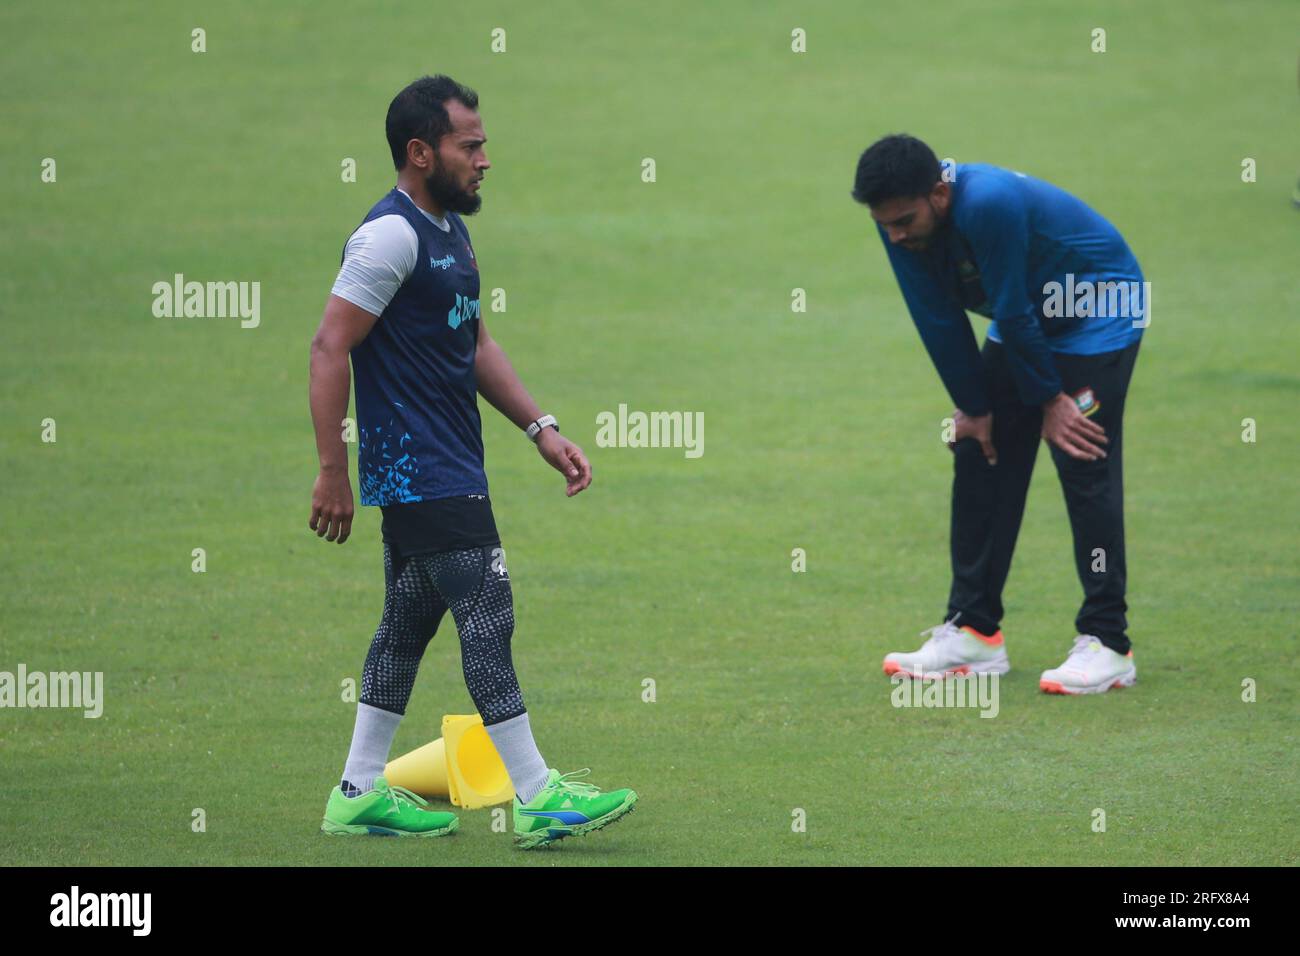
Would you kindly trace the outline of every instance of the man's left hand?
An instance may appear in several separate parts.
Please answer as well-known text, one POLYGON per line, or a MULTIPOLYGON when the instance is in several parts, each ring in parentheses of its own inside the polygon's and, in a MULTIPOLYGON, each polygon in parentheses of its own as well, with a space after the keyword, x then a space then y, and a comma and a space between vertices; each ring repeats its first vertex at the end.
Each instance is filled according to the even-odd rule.
POLYGON ((553 467, 566 477, 566 496, 572 497, 588 487, 592 481, 592 469, 581 448, 552 428, 548 427, 543 429, 538 438, 537 445, 540 455, 553 467))

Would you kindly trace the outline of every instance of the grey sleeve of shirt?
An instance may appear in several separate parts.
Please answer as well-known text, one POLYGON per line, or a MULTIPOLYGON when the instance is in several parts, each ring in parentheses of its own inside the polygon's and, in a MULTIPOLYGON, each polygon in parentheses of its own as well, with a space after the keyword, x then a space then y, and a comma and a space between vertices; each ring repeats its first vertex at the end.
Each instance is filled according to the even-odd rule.
POLYGON ((344 259, 331 292, 376 316, 381 315, 398 290, 414 270, 418 253, 418 239, 414 230, 404 217, 394 214, 379 217, 364 224, 353 234, 346 245, 344 259))

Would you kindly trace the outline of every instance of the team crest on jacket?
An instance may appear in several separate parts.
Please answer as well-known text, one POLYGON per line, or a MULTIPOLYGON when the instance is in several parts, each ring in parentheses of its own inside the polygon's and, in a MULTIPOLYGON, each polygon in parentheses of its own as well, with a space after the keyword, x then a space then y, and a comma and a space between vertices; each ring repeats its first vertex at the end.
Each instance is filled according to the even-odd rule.
POLYGON ((1100 407, 1100 403, 1096 399, 1093 390, 1089 387, 1085 387, 1074 393, 1072 396, 1080 412, 1086 417, 1092 416, 1100 407))
POLYGON ((468 252, 470 263, 476 270, 478 269, 476 260, 471 246, 467 241, 465 244, 466 251, 468 252))

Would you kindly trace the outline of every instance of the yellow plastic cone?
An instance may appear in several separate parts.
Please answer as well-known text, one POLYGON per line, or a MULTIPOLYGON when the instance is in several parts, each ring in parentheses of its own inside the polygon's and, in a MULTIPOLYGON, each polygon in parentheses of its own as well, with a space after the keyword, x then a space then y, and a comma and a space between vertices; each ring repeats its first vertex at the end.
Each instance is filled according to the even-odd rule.
POLYGON ((514 791, 506 769, 487 732, 479 715, 444 715, 442 726, 445 747, 447 773, 452 804, 471 809, 507 802, 514 798, 514 791))
POLYGON ((470 715, 445 715, 442 723, 443 737, 391 761, 385 769, 385 777, 390 784, 407 788, 424 797, 446 797, 454 805, 472 809, 511 801, 515 795, 507 772, 478 714, 470 715))
POLYGON ((386 765, 384 775, 389 784, 404 787, 424 797, 449 797, 450 793, 444 740, 440 738, 393 760, 386 765))

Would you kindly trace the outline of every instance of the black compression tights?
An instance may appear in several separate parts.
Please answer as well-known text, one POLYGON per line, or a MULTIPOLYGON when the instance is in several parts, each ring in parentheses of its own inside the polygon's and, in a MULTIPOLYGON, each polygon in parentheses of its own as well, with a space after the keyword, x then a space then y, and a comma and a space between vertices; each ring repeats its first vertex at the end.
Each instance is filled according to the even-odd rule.
POLYGON ((401 556, 384 543, 386 593, 382 619, 372 641, 363 670, 361 702, 398 714, 404 714, 423 653, 446 611, 450 609, 459 634, 465 685, 486 725, 514 718, 525 710, 511 658, 511 642, 514 626, 512 591, 498 548, 490 546, 450 552, 401 556))

